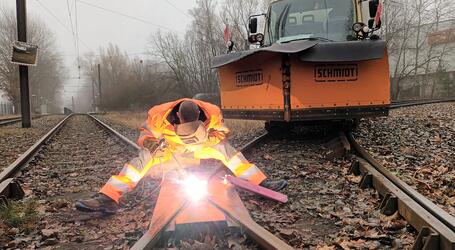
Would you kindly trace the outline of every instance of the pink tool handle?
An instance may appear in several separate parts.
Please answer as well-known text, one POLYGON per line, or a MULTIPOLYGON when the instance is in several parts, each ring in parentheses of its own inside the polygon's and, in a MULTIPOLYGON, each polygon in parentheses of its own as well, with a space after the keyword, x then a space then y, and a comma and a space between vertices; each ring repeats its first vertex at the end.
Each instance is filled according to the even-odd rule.
POLYGON ((239 187, 246 190, 262 196, 266 198, 280 202, 285 203, 288 201, 288 197, 285 195, 260 186, 258 185, 253 184, 240 178, 228 175, 227 180, 235 186, 239 187))

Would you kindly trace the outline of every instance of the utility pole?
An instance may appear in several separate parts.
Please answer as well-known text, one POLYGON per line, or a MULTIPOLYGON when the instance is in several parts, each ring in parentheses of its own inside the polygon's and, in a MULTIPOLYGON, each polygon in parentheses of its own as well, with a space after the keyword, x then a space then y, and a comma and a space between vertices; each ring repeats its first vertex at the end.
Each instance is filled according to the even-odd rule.
POLYGON ((74 96, 72 96, 71 100, 72 98, 72 110, 74 114, 75 112, 75 107, 74 96))
POLYGON ((95 83, 92 79, 92 111, 95 112, 96 112, 96 104, 95 100, 96 102, 95 95, 95 83))
MULTIPOLYGON (((29 87, 28 70, 28 66, 19 65, 19 70, 20 86, 21 106, 22 124, 22 128, 30 128, 31 126, 30 102, 29 95, 29 87)), ((27 42, 27 33, 26 4, 26 0, 16 0, 17 23, 18 39, 21 42, 27 42)))
POLYGON ((98 66, 98 76, 99 98, 99 107, 101 110, 103 106, 101 105, 103 104, 102 101, 102 95, 101 80, 101 67, 99 63, 98 66))

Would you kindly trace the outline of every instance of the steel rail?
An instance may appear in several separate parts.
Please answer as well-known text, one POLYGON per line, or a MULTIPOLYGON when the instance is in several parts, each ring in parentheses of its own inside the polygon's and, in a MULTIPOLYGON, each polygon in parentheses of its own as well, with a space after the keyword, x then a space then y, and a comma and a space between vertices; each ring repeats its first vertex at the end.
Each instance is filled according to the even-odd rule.
POLYGON ((218 208, 234 221, 240 225, 250 237, 256 241, 259 245, 265 249, 269 249, 288 250, 294 249, 292 247, 258 224, 248 216, 244 216, 236 211, 236 210, 228 207, 224 204, 213 199, 214 198, 208 198, 209 202, 218 208))
MULTIPOLYGON (((246 234, 250 236, 254 240, 262 247, 265 249, 294 249, 252 220, 250 216, 241 212, 243 210, 237 208, 231 207, 228 204, 217 199, 217 196, 208 197, 208 202, 217 208, 238 225, 245 230, 246 234)), ((131 249, 137 250, 148 249, 153 249, 153 246, 158 242, 160 237, 167 228, 166 225, 169 225, 173 219, 175 219, 181 209, 184 208, 184 205, 177 205, 172 204, 170 210, 170 214, 160 215, 159 225, 151 225, 151 229, 141 237, 139 241, 137 241, 131 249)), ((245 153, 255 147, 259 144, 270 138, 270 134, 264 133, 254 138, 240 148, 239 151, 245 153)), ((226 167, 220 167, 208 175, 210 180, 226 167)))
POLYGON ((416 106, 428 104, 445 103, 451 102, 455 102, 455 99, 439 99, 435 100, 412 100, 400 101, 392 102, 390 106, 390 109, 394 109, 406 107, 416 106))
POLYGON ((72 115, 67 116, 42 137, 33 145, 25 152, 5 169, 0 173, 0 182, 2 182, 9 178, 13 177, 17 173, 34 155, 41 147, 45 143, 57 132, 58 132, 72 115))
POLYGON ((112 134, 119 139, 120 139, 120 141, 128 146, 132 149, 139 151, 141 149, 137 144, 130 140, 126 137, 112 128, 108 125, 97 118, 91 114, 85 114, 94 120, 98 125, 112 134))
POLYGON ((391 173, 371 156, 355 139, 350 132, 347 137, 351 145, 361 158, 354 166, 353 172, 358 172, 363 174, 362 186, 374 186, 377 191, 384 197, 382 206, 385 210, 389 209, 398 210, 403 217, 415 228, 421 232, 425 232, 429 235, 419 235, 418 239, 423 238, 430 239, 428 238, 433 232, 433 239, 431 244, 426 246, 421 242, 415 243, 423 249, 448 249, 455 250, 455 218, 422 195, 403 181, 391 173), (436 237, 434 232, 438 233, 440 238, 436 237), (426 231, 431 228, 430 232, 426 231))
POLYGON ((265 141, 270 138, 270 134, 267 132, 265 132, 258 136, 257 136, 251 140, 241 147, 239 149, 240 152, 245 153, 249 151, 255 147, 259 144, 264 142, 265 141))
POLYGON ((21 116, 10 116, 12 117, 4 118, 0 118, 0 122, 8 121, 16 119, 21 118, 21 116))
POLYGON ((0 198, 3 202, 7 202, 7 198, 15 197, 22 198, 24 194, 19 184, 14 180, 14 176, 29 162, 40 148, 55 134, 60 130, 72 115, 67 116, 42 137, 24 153, 6 168, 0 173, 0 198))
MULTIPOLYGON (((13 124, 19 122, 23 121, 22 120, 21 116, 15 116, 17 117, 12 117, 8 118, 0 119, 0 126, 5 126, 13 124)), ((36 115, 31 118, 36 119, 43 117, 45 115, 36 115)))
POLYGON ((22 118, 13 118, 15 119, 11 119, 5 120, 7 119, 0 121, 0 126, 5 126, 19 122, 23 121, 22 120, 22 118))
MULTIPOLYGON (((74 113, 67 116, 40 139, 18 158, 0 173, 0 201, 6 202, 8 198, 15 197, 21 198, 23 196, 23 192, 19 184, 15 181, 14 177, 33 157, 40 148, 44 144, 48 141, 65 125, 69 118, 75 115, 87 115, 95 121, 101 128, 106 130, 110 133, 117 137, 122 143, 124 143, 134 150, 139 150, 140 148, 133 142, 110 127, 106 124, 95 117, 91 115, 87 114, 74 114, 74 113)), ((11 121, 8 121, 12 123, 21 121, 21 118, 7 118, 11 121)), ((38 116, 37 118, 42 116, 38 116)))

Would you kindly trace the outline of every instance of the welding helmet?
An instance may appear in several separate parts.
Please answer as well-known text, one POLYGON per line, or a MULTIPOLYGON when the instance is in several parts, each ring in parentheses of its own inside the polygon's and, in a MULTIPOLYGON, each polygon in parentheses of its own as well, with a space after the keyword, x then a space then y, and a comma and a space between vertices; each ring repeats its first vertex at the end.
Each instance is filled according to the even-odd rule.
POLYGON ((184 144, 186 144, 191 145, 204 143, 207 139, 208 138, 208 134, 207 130, 202 121, 198 120, 196 121, 181 124, 177 124, 175 125, 175 129, 176 133, 184 144))

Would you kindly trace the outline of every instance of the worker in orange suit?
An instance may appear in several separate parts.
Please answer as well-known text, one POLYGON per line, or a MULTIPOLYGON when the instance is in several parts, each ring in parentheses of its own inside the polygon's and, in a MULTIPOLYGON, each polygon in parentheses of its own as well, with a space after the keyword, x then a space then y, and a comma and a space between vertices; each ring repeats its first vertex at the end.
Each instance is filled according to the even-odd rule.
POLYGON ((284 180, 271 180, 255 165, 248 162, 241 152, 237 152, 227 141, 226 136, 229 131, 224 125, 220 109, 216 106, 206 102, 192 99, 181 99, 175 101, 156 106, 149 110, 147 120, 141 129, 141 133, 137 142, 141 149, 139 156, 127 163, 118 175, 112 176, 109 180, 93 198, 76 202, 76 208, 83 211, 94 212, 114 213, 118 210, 120 197, 133 190, 141 179, 148 174, 155 172, 159 168, 166 168, 166 170, 183 166, 197 165, 199 159, 215 159, 221 161, 233 174, 250 182, 273 190, 278 191, 286 187, 288 183, 284 180))

